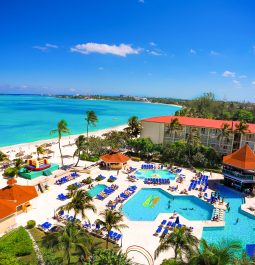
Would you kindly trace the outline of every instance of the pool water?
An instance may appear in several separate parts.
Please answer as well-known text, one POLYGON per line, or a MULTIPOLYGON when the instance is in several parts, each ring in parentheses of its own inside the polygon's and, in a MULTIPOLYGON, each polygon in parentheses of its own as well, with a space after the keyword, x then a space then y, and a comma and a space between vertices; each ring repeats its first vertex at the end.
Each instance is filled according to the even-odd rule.
POLYGON ((135 221, 152 221, 161 213, 172 213, 175 211, 184 217, 189 220, 210 220, 212 216, 213 206, 199 199, 194 196, 173 196, 163 190, 159 188, 143 188, 137 193, 128 201, 123 205, 122 211, 128 219, 135 221))
POLYGON ((139 179, 150 178, 161 178, 173 180, 174 180, 176 176, 177 175, 172 173, 167 170, 157 170, 151 169, 153 170, 139 170, 135 172, 136 177, 141 178, 139 179))
POLYGON ((230 206, 230 211, 225 213, 225 227, 221 228, 204 228, 203 232, 202 237, 210 243, 215 243, 220 241, 224 239, 231 240, 239 240, 242 244, 244 251, 247 244, 255 244, 255 216, 250 215, 244 212, 240 209, 240 205, 244 203, 244 199, 241 193, 233 190, 222 185, 217 185, 215 190, 217 190, 225 199, 225 201, 229 202, 230 206), (237 224, 237 219, 239 219, 237 224))
POLYGON ((93 187, 93 188, 88 191, 88 194, 92 197, 94 197, 104 190, 106 187, 107 189, 107 186, 102 184, 99 184, 93 187))

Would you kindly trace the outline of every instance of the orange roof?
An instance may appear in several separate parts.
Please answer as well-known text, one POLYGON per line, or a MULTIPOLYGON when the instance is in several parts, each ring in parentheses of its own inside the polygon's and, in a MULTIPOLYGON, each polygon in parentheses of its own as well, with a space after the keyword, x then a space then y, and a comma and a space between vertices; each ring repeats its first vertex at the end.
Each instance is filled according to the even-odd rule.
POLYGON ((243 147, 236 151, 231 154, 227 155, 223 157, 223 163, 226 164, 242 169, 253 170, 255 169, 255 155, 252 150, 248 144, 247 144, 243 146, 243 147))
POLYGON ((0 220, 9 216, 15 213, 16 213, 16 205, 13 203, 6 200, 0 200, 0 220))
POLYGON ((130 158, 127 156, 120 153, 113 153, 109 154, 106 154, 100 157, 100 159, 107 163, 123 163, 127 162, 130 158))
MULTIPOLYGON (((240 123, 238 122, 240 121, 219 120, 201 118, 197 118, 181 116, 161 116, 157 117, 154 117, 146 119, 143 119, 143 121, 150 122, 159 123, 163 123, 167 124, 171 123, 171 119, 177 118, 180 124, 182 125, 199 127, 208 128, 214 128, 218 129, 222 128, 222 123, 226 123, 230 125, 230 128, 235 129, 235 125, 240 123)), ((255 124, 248 124, 250 133, 255 133, 255 124)))
POLYGON ((31 186, 25 186, 15 185, 13 186, 7 186, 4 188, 0 189, 0 200, 6 200, 15 203, 16 206, 18 206, 38 196, 35 187, 31 186))

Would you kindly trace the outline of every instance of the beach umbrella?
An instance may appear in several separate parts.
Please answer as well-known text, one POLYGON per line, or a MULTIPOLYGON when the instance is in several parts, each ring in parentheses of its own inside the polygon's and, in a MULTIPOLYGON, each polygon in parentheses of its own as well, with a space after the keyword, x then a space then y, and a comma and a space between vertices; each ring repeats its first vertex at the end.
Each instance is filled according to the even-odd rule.
POLYGON ((177 216, 175 222, 177 224, 179 224, 180 223, 179 216, 177 216))

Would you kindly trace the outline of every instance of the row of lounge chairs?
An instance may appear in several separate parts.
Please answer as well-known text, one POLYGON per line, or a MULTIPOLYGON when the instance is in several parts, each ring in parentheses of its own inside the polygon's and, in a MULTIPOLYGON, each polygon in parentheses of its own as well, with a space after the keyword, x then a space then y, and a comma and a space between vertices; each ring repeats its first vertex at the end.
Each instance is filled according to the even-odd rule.
POLYGON ((144 184, 168 184, 166 185, 170 184, 170 179, 158 178, 145 178, 144 180, 144 184))
POLYGON ((108 187, 106 188, 95 197, 100 200, 104 200, 106 198, 116 190, 118 189, 118 186, 116 185, 111 185, 111 187, 108 187))
POLYGON ((181 173, 182 171, 182 169, 178 168, 173 169, 171 170, 173 174, 174 173, 181 173))
POLYGON ((129 174, 135 171, 136 171, 137 168, 134 168, 130 166, 126 171, 127 174, 129 174))
POLYGON ((142 164, 141 167, 141 169, 156 169, 156 166, 151 164, 142 164))
POLYGON ((56 180, 55 184, 57 185, 61 185, 66 183, 78 177, 80 177, 78 176, 80 175, 75 172, 71 173, 69 176, 65 176, 57 180, 56 180))
POLYGON ((112 201, 110 200, 107 205, 107 207, 111 208, 112 209, 116 208, 116 207, 118 203, 122 203, 132 195, 134 194, 137 188, 137 186, 130 186, 130 187, 126 189, 126 190, 116 197, 114 201, 112 201))
POLYGON ((202 182, 201 184, 201 180, 191 180, 191 182, 188 189, 189 191, 193 190, 197 190, 198 189, 203 192, 205 192, 207 190, 208 186, 208 179, 206 182, 202 182), (204 187, 197 188, 197 185, 204 185, 204 187))

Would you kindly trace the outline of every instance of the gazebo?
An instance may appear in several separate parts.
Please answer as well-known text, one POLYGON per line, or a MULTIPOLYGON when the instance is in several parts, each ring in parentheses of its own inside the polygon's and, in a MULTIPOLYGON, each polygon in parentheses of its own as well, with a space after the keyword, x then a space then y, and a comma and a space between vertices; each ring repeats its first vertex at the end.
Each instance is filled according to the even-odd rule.
POLYGON ((245 144, 243 147, 233 153, 223 157, 223 169, 222 174, 223 172, 225 184, 233 187, 242 191, 253 188, 255 184, 255 155, 249 145, 245 144))
POLYGON ((112 149, 111 153, 103 155, 100 158, 104 163, 106 167, 106 168, 110 169, 114 169, 118 170, 123 168, 123 166, 127 164, 127 163, 130 159, 129 157, 119 152, 120 151, 116 149, 112 149))

